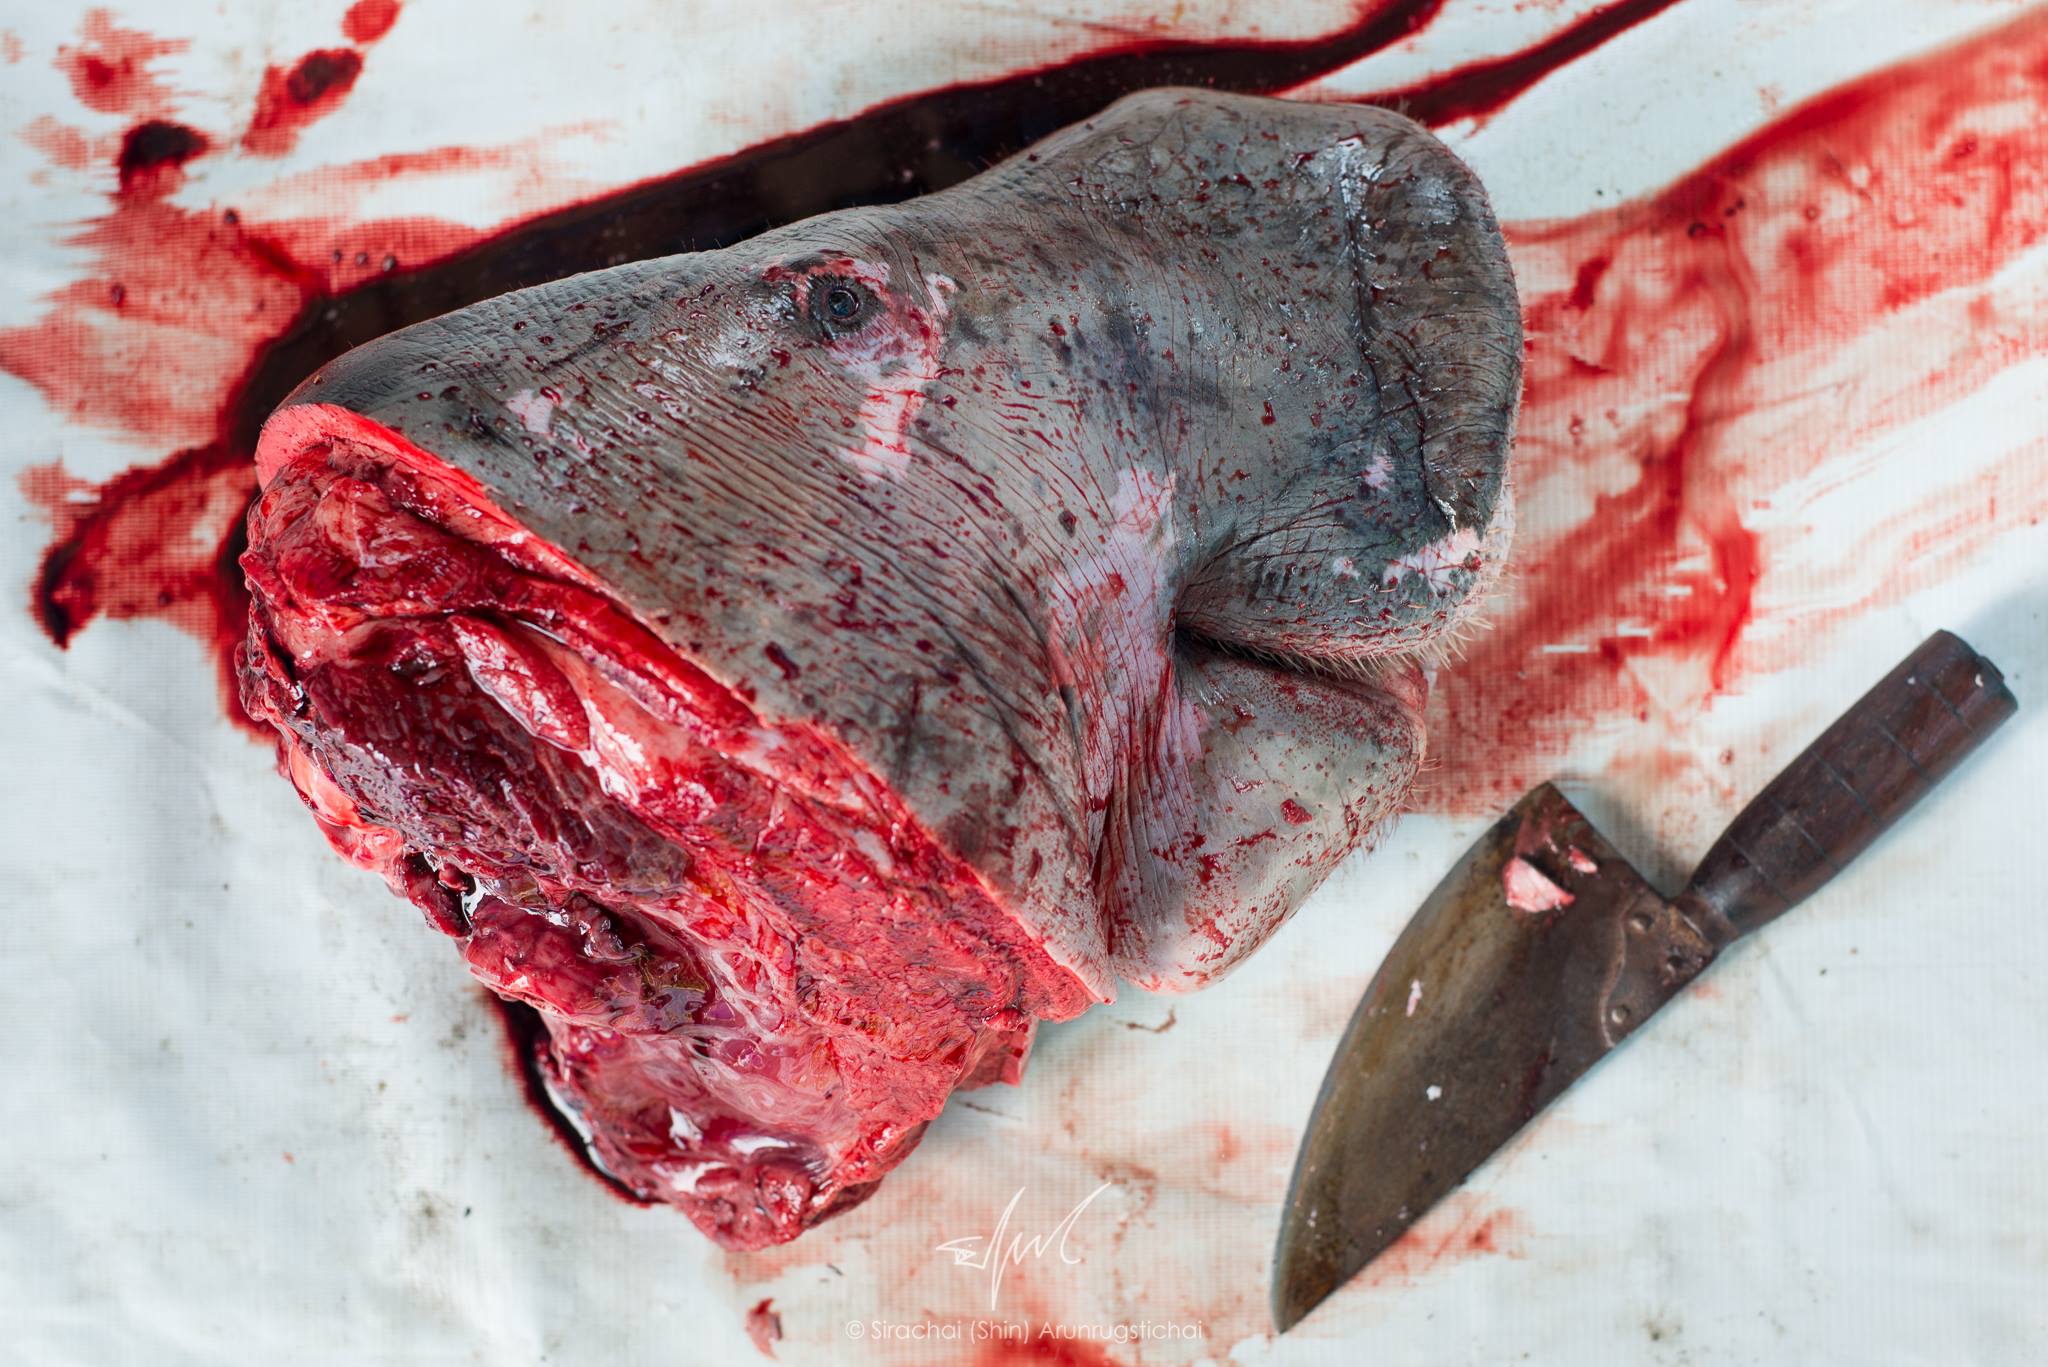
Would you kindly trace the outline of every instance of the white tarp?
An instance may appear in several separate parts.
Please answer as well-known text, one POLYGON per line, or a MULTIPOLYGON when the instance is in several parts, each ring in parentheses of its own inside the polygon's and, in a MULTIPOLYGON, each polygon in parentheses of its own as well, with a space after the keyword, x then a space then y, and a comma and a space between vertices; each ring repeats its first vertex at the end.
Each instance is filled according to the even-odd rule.
MULTIPOLYGON (((2048 415, 2048 364, 2017 344, 1977 381, 1884 425, 1861 420, 1886 368, 1923 355, 1912 323, 1865 335, 1828 400, 1797 420, 1841 414, 1840 456, 1756 511, 1775 534, 1753 631, 1777 663, 1685 716, 1677 772, 1632 767, 1629 724, 1599 730, 1559 768, 1596 821, 1646 868, 1670 879, 1778 764, 1934 626, 1952 625, 2006 669, 2023 714, 1941 794, 1809 905, 1744 946, 1500 1155, 1408 1248, 1279 1342, 1265 1334, 1266 1271, 1293 1150, 1337 1035, 1387 944, 1486 818, 1414 816, 1376 854, 1349 862, 1268 949, 1220 987, 1180 1000, 1136 995, 1043 1034, 1024 1087, 968 1094, 870 1203, 779 1251, 725 1256, 670 1210, 626 1207, 576 1167, 524 1103, 494 1011, 416 914, 330 853, 262 747, 223 720, 214 661, 196 640, 157 621, 96 623, 58 652, 24 610, 49 525, 11 477, 54 460, 91 481, 186 445, 71 419, 37 386, 0 374, 7 533, 0 549, 0 752, 7 756, 0 1015, 11 1049, 0 1138, 0 1357, 10 1362, 730 1364, 758 1360, 744 1314, 772 1297, 785 1363, 1056 1361, 973 1341, 1004 1326, 1199 1325, 1200 1337, 1111 1346, 1078 1362, 2022 1362, 2047 1342, 2048 908, 2035 859, 2048 778, 2048 532, 2025 522, 1807 641, 1809 614, 1842 605, 1844 563, 1877 574, 1930 548, 1881 534, 1899 513, 2030 449, 2048 415), (1095 1191, 1060 1254, 1021 1260, 998 1285, 934 1246, 989 1233, 1020 1188, 1010 1232, 1044 1231, 1095 1191)), ((1308 36, 1350 21, 1352 4, 1073 0, 1021 6, 794 0, 748 5, 641 0, 598 6, 408 0, 346 100, 278 158, 237 148, 267 66, 341 40, 341 0, 222 5, 154 0, 114 19, 189 44, 154 61, 176 111, 224 145, 191 167, 177 205, 496 224, 916 91, 1171 32, 1308 36), (381 180, 322 180, 321 167, 453 145, 510 150, 467 166, 381 180)), ((1784 3, 1688 0, 1548 79, 1489 121, 1441 130, 1478 168, 1506 221, 1581 214, 1657 188, 1817 91, 2021 13, 2007 0, 1784 3)), ((101 147, 127 120, 84 107, 54 63, 91 20, 79 6, 0 2, 0 328, 30 325, 84 268, 77 226, 105 212, 112 171, 99 155, 62 163, 60 125, 101 147)), ((1534 41, 1596 5, 1454 0, 1421 37, 1314 84, 1318 98, 1378 90, 1534 41)), ((2005 265, 2000 296, 2038 304, 2048 247, 2005 265)))

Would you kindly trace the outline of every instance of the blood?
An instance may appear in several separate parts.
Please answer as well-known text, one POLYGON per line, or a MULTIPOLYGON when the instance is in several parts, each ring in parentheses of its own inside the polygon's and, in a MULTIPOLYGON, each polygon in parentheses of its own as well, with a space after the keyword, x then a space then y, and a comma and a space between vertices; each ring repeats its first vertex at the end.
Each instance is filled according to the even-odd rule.
MULTIPOLYGON (((1968 318, 1915 327, 1905 318, 1958 291, 1997 309, 1993 279, 2047 228, 2048 19, 2038 14, 1958 46, 1863 78, 1785 115, 1662 192, 1602 213, 1507 228, 1523 295, 1529 349, 1517 457, 1523 509, 1510 598, 1432 699, 1430 743, 1442 776, 1420 799, 1435 810, 1493 812, 1566 765, 1592 730, 1617 727, 1631 749, 1652 752, 1745 678, 1809 656, 1819 633, 1928 581, 1932 569, 1908 553, 1878 565, 1895 572, 1830 612, 1808 608, 1791 644, 1773 649, 1754 640, 1760 593, 1777 560, 1813 555, 1800 527, 1762 533, 1772 500, 1845 450, 1964 396, 2042 344, 2032 321, 2001 320, 2002 339, 1968 318), (1827 377, 1837 357, 1871 335, 1885 336, 1884 369, 1827 377)), ((1968 483, 1903 515, 1939 543, 1951 570, 2004 530, 2039 516, 2039 493, 1987 509, 1981 488, 1968 483)), ((1803 596, 1827 600, 1809 576, 1803 596)))
POLYGON ((166 120, 150 120, 133 127, 124 135, 117 161, 120 188, 123 192, 134 193, 145 185, 150 193, 166 193, 183 182, 182 168, 189 161, 209 150, 209 140, 202 134, 186 125, 166 120))
POLYGON ((781 1339, 783 1333, 780 1313, 774 1310, 772 1298, 764 1298, 750 1309, 745 1318, 745 1328, 750 1338, 759 1352, 770 1359, 774 1358, 773 1344, 781 1339))
POLYGON ((1501 1207, 1486 1208, 1478 1195, 1460 1190, 1447 1197, 1378 1256, 1362 1274, 1367 1287, 1411 1286, 1421 1279, 1468 1259, 1490 1256, 1522 1257, 1523 1220, 1516 1212, 1501 1207))
MULTIPOLYGON (((68 476, 55 464, 29 468, 20 480, 24 494, 50 517, 59 535, 32 588, 33 611, 53 642, 64 645, 84 621, 102 615, 116 620, 155 619, 166 621, 203 640, 225 641, 246 630, 247 594, 236 560, 242 549, 249 480, 246 456, 216 443, 183 451, 158 465, 133 468, 96 487, 68 476)), ((216 654, 224 697, 234 697, 232 662, 225 652, 216 654)), ((253 728, 237 705, 229 707, 229 717, 253 728)))
POLYGON ((658 1202, 639 1195, 592 1163, 584 1138, 554 1102, 549 1092, 542 1063, 549 1036, 542 1014, 525 1003, 504 998, 486 989, 480 995, 498 1013, 503 1028, 510 1070, 521 1085, 523 1099, 545 1125, 548 1132, 576 1160, 576 1164, 614 1196, 629 1205, 646 1207, 658 1202))
POLYGON ((282 156, 295 146, 301 129, 336 110, 362 71, 363 58, 349 47, 311 51, 288 69, 273 65, 266 69, 258 95, 256 111, 241 143, 246 150, 265 156, 282 156))
POLYGON ((345 14, 341 29, 351 41, 361 44, 369 44, 385 36, 396 22, 400 11, 398 0, 357 0, 345 14))
POLYGON ((1034 1335, 1022 1342, 1004 1338, 994 1339, 984 1345, 979 1355, 974 1359, 975 1367, 1123 1367, 1123 1361, 1086 1339, 1034 1335))
POLYGON ((1436 127, 1467 119, 1483 122, 1541 80, 1621 34, 1673 6, 1678 0, 1619 0, 1587 14, 1549 38, 1525 50, 1496 59, 1472 63, 1429 78, 1415 85, 1375 95, 1375 102, 1384 103, 1429 126, 1436 127))
POLYGON ((234 561, 241 548, 243 513, 255 486, 250 454, 261 418, 283 390, 254 399, 250 385, 263 377, 250 359, 291 326, 336 281, 376 272, 354 265, 404 251, 426 259, 475 234, 427 219, 347 225, 345 231, 292 220, 254 230, 233 212, 191 211, 161 198, 169 187, 161 173, 135 179, 106 215, 83 226, 66 244, 86 251, 96 266, 57 291, 40 322, 0 332, 0 367, 33 385, 70 421, 176 445, 174 453, 152 464, 137 465, 91 487, 66 487, 61 507, 35 495, 54 486, 47 472, 31 471, 22 480, 31 501, 51 516, 54 534, 31 587, 31 608, 51 640, 61 646, 95 618, 164 620, 214 645, 231 718, 243 719, 234 697, 229 647, 243 630, 247 599, 234 561), (304 265, 271 234, 296 242, 331 241, 336 258, 320 266, 304 265))
POLYGON ((170 113, 174 93, 151 68, 158 59, 184 52, 191 46, 188 39, 162 39, 144 32, 119 27, 107 9, 92 9, 84 16, 79 46, 59 48, 57 69, 69 79, 75 97, 86 107, 104 113, 156 116, 170 113))
MULTIPOLYGON (((50 165, 69 170, 84 170, 108 154, 106 140, 88 137, 82 130, 66 125, 47 115, 40 115, 18 131, 22 141, 41 154, 50 165)), ((112 147, 112 154, 118 155, 118 139, 112 147)))

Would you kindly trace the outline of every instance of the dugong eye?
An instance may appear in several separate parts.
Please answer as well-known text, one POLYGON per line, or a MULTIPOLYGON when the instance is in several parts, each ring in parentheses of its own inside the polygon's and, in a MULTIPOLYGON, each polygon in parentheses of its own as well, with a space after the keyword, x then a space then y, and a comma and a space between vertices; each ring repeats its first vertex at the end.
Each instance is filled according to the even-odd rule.
POLYGON ((866 322, 874 310, 874 298, 866 288, 856 281, 834 277, 823 277, 812 280, 809 296, 809 310, 812 320, 828 339, 855 331, 866 322))

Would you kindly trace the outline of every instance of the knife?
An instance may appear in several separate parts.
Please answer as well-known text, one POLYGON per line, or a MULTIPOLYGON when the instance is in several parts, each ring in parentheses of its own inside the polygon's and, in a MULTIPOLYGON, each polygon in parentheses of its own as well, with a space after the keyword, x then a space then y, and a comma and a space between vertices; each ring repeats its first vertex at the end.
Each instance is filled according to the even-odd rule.
POLYGON ((1549 782, 1535 788, 1478 840, 1424 903, 1389 952, 1346 1029, 1316 1102, 1284 1204, 1272 1285, 1272 1317, 1283 1333, 1376 1257, 1564 1090, 1712 963, 1729 944, 1781 915, 1821 887, 1915 804, 2017 709, 1998 669, 1950 632, 1937 631, 1834 723, 1738 814, 1676 898, 1662 897, 1549 782))

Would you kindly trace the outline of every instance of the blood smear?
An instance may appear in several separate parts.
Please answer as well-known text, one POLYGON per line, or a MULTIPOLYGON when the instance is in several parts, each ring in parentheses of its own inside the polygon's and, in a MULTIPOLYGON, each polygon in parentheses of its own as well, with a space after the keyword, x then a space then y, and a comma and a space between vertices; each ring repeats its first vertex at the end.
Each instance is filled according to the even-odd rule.
POLYGON ((761 1299, 748 1311, 745 1320, 746 1331, 759 1352, 766 1357, 774 1358, 773 1345, 781 1339, 783 1334, 781 1316, 773 1307, 773 1299, 761 1299))
POLYGON ((1440 683, 1429 717, 1439 778, 1421 802, 1439 811, 1494 812, 1586 753, 1582 742, 1604 728, 1642 749, 1681 738, 1706 706, 1750 676, 1808 661, 1842 625, 1961 569, 1999 537, 2037 524, 2048 504, 2039 445, 2014 453, 1985 480, 1959 462, 1954 483, 1898 514, 1880 542, 1907 552, 1900 562, 1857 563, 1852 551, 1823 577, 1809 526, 1770 512, 1837 457, 1956 401, 2048 344, 2038 309, 2002 307, 1997 276, 2040 242, 2048 214, 2048 15, 2036 14, 1959 46, 1861 79, 1789 113, 1662 192, 1603 213, 1507 226, 1530 338, 1517 456, 1521 506, 1511 595, 1440 683), (1763 604, 1776 608, 1769 632, 1757 630, 1763 604))
POLYGON ((103 113, 149 115, 168 113, 175 97, 167 83, 150 69, 159 59, 185 51, 191 45, 188 39, 162 39, 141 31, 121 27, 107 9, 90 9, 83 18, 79 44, 59 48, 57 69, 69 79, 74 95, 84 107, 103 113))
POLYGON ((397 0, 357 0, 345 14, 342 26, 344 34, 354 42, 366 44, 382 38, 396 22, 401 8, 397 0))

